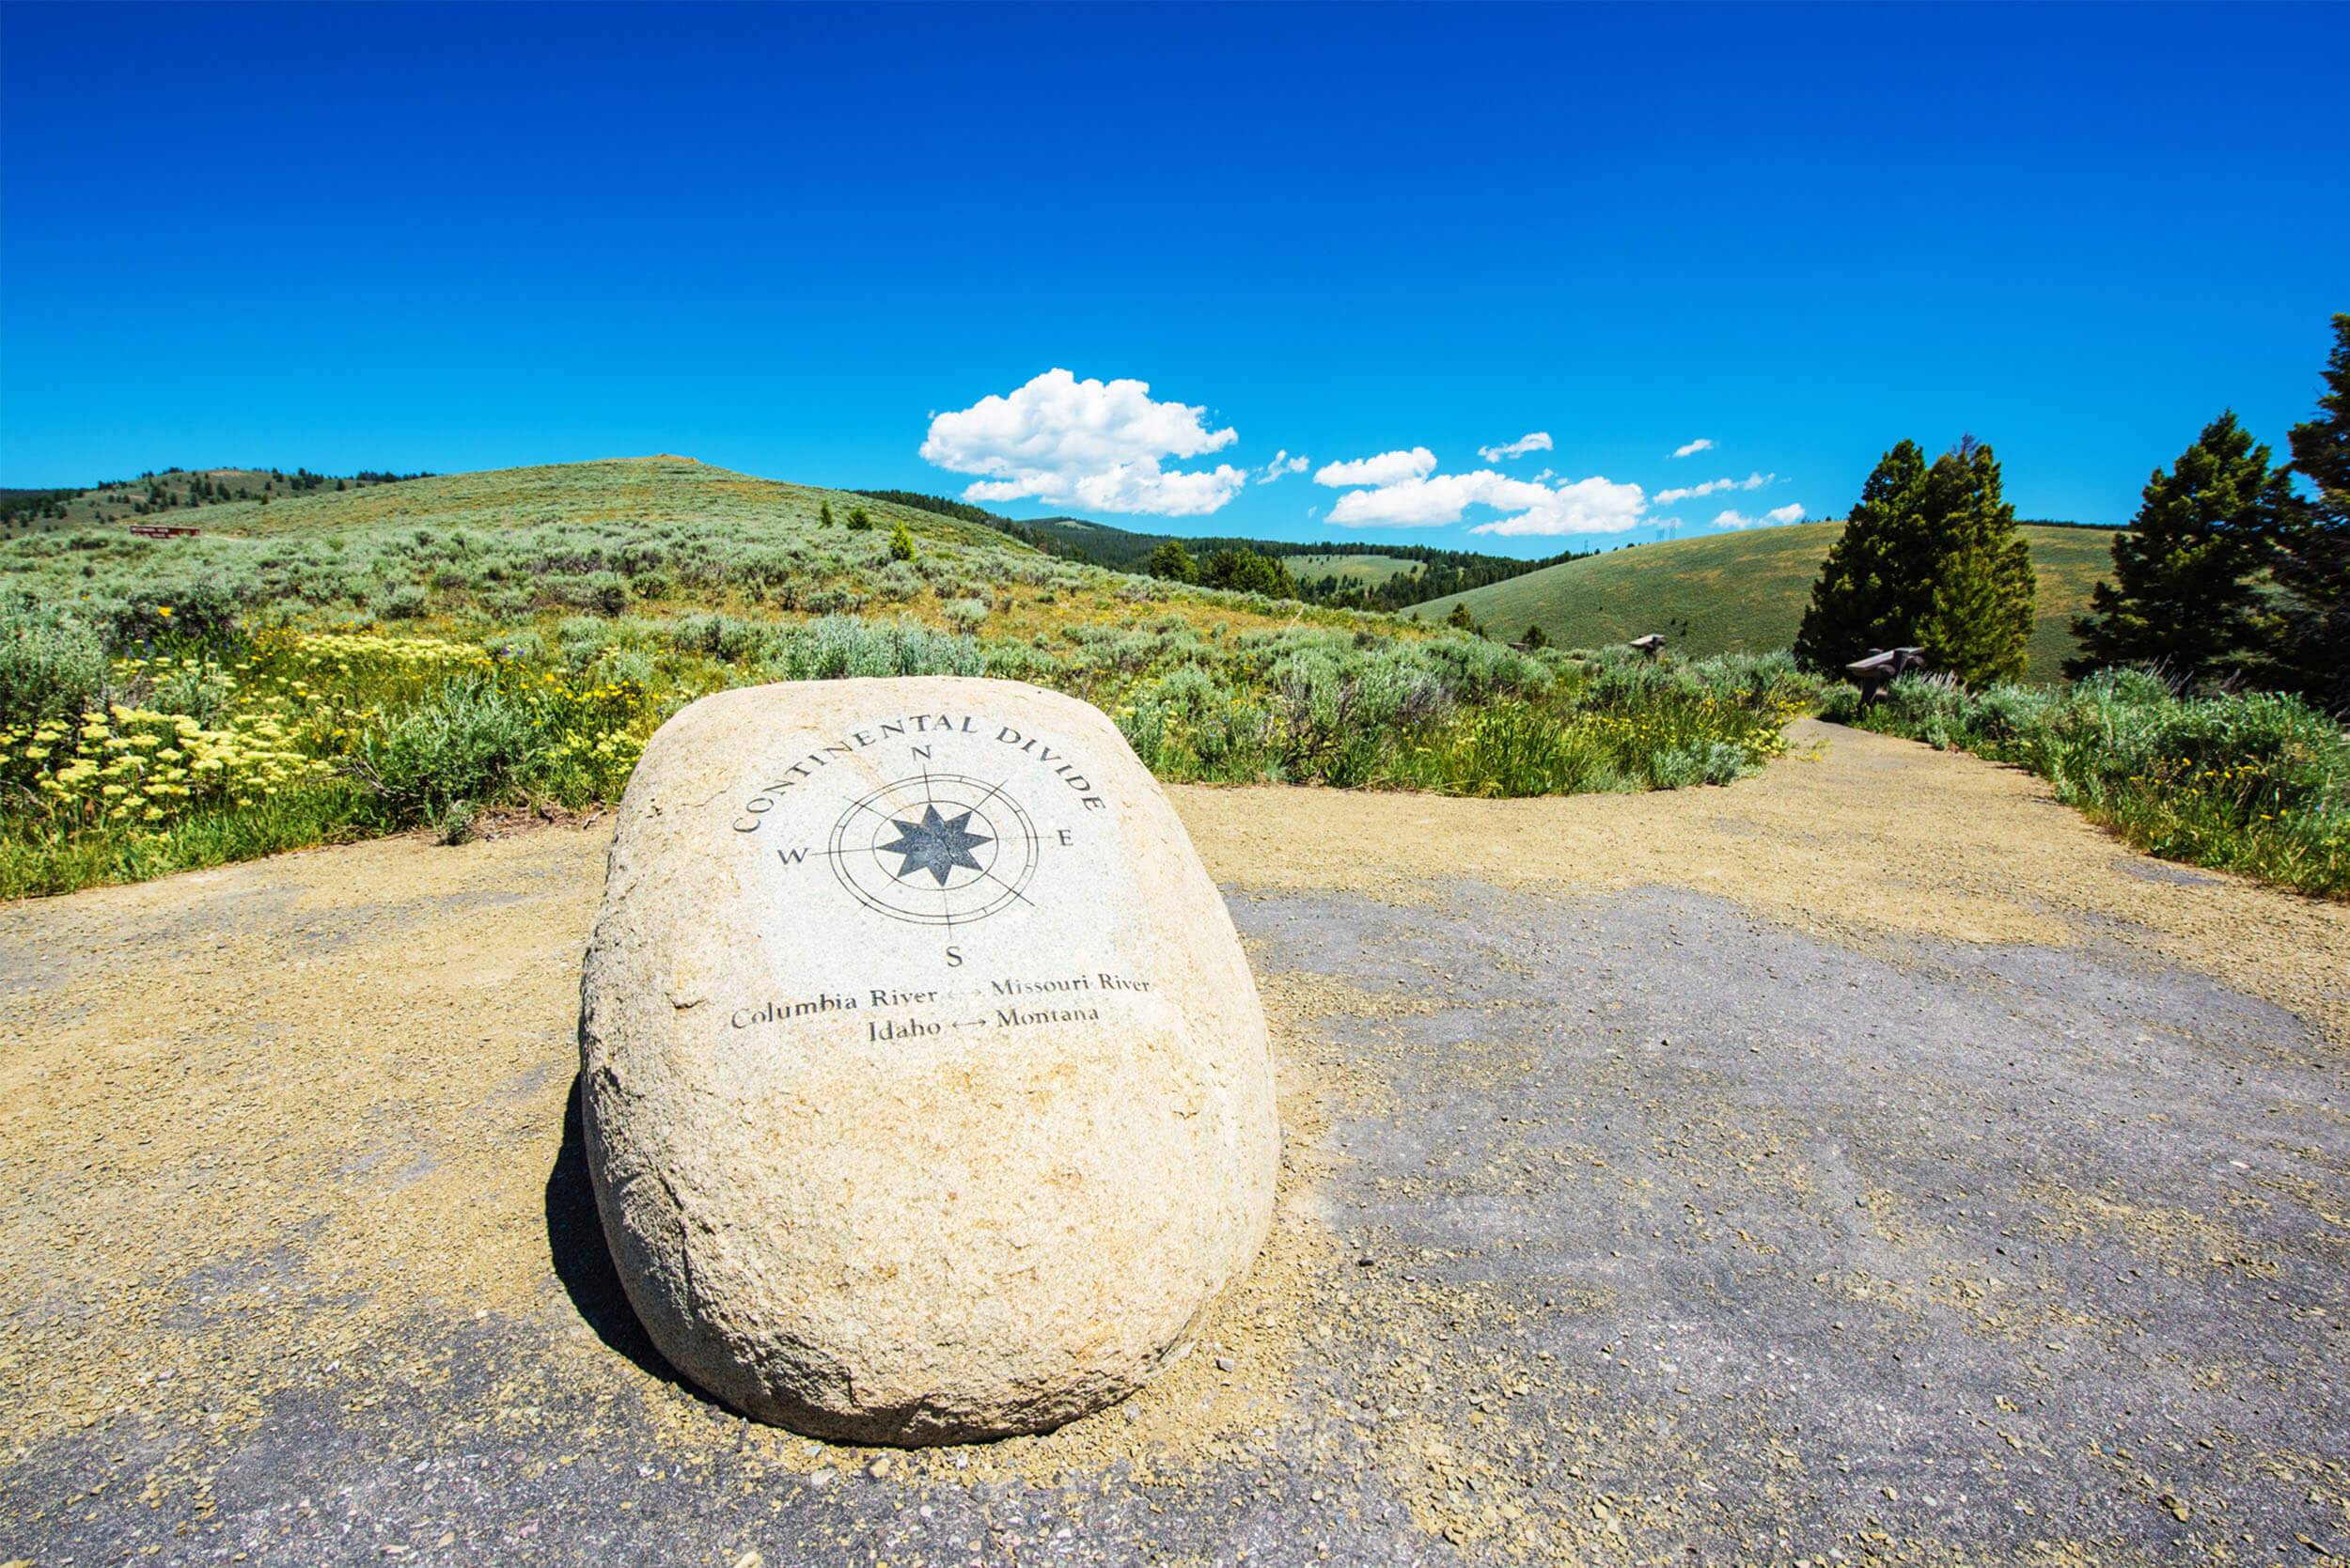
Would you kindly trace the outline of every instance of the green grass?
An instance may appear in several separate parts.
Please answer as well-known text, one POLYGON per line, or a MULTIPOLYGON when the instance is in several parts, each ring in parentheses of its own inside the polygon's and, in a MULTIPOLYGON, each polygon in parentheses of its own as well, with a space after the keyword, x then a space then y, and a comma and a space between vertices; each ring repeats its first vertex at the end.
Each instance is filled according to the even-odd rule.
POLYGON ((1008 677, 1062 689, 1103 707, 1162 777, 1219 781, 1283 780, 1490 794, 1667 787, 1729 779, 1776 752, 1782 722, 1814 692, 1784 657, 1688 665, 1517 651, 1487 640, 1374 615, 1157 582, 1050 557, 988 527, 906 506, 660 458, 464 474, 205 508, 200 538, 150 541, 112 526, 53 526, 0 541, 0 897, 52 892, 427 823, 455 838, 479 806, 616 799, 646 738, 683 703, 728 686, 770 681, 940 673, 1008 677), (845 526, 859 505, 875 525, 845 526))
POLYGON ((1376 554, 1335 554, 1291 555, 1283 562, 1298 581, 1317 580, 1324 576, 1336 576, 1342 581, 1370 587, 1417 572, 1418 563, 1408 559, 1376 554))
MULTIPOLYGON (((1674 649, 1694 656, 1734 651, 1767 651, 1791 646, 1825 555, 1842 529, 1842 523, 1815 523, 1641 545, 1561 563, 1531 573, 1417 606, 1413 614, 1439 622, 1460 603, 1496 635, 1520 638, 1529 624, 1540 624, 1553 644, 1595 647, 1619 644, 1652 632, 1666 634, 1674 649)), ((2037 570, 2037 622, 2029 643, 2031 681, 2055 682, 2075 647, 2069 619, 2086 610, 2091 588, 2109 568, 2112 533, 2107 529, 2023 525, 2037 570)))
POLYGON ((1904 678, 1865 714, 1845 687, 1828 713, 1878 730, 2020 765, 2052 782, 2057 796, 2156 856, 2244 873, 2314 895, 2350 900, 2350 731, 2290 696, 2267 692, 2184 698, 2144 671, 2114 669, 2062 689, 2001 684, 1972 694, 1938 678, 1904 678))

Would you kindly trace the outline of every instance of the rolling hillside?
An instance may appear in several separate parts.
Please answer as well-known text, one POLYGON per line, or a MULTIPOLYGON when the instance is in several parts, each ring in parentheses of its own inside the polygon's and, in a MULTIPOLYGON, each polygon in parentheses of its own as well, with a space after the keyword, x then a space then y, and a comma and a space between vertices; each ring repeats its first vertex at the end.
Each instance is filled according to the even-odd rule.
POLYGON ((210 508, 239 502, 281 502, 316 494, 337 493, 427 477, 371 472, 350 476, 317 475, 305 468, 292 470, 222 467, 194 470, 173 468, 86 488, 38 489, 0 488, 0 537, 20 532, 141 522, 188 527, 205 527, 210 508))
POLYGON ((1285 564, 1301 584, 1327 576, 1348 583, 1374 586, 1416 571, 1418 564, 1410 558, 1386 554, 1356 552, 1307 554, 1287 557, 1285 564))
MULTIPOLYGON (((1440 620, 1461 603, 1495 634, 1518 638, 1529 624, 1539 624, 1554 642, 1572 647, 1614 644, 1652 632, 1663 632, 1676 651, 1694 655, 1783 649, 1791 646, 1825 555, 1843 527, 1842 522, 1825 522, 1642 545, 1563 562, 1520 577, 1420 604, 1407 614, 1440 620)), ((2110 566, 2110 529, 2025 524, 2037 572, 2037 625, 2031 640, 2031 680, 2055 680, 2075 647, 2068 619, 2086 609, 2091 589, 2110 566)))
POLYGON ((1063 647, 1127 635, 1139 622, 1229 631, 1366 625, 1365 617, 1137 579, 1045 554, 990 526, 846 492, 770 480, 678 457, 655 456, 416 478, 395 483, 323 485, 265 503, 257 497, 171 508, 153 521, 197 525, 193 537, 139 538, 122 521, 55 523, 0 537, 0 599, 81 608, 133 642, 162 631, 202 632, 240 616, 255 625, 370 626, 552 649, 569 643, 588 659, 616 645, 652 656, 677 640, 680 618, 700 618, 697 637, 741 650, 775 640, 769 630, 823 617, 855 617, 1028 642, 1041 637, 1063 647), (905 524, 913 557, 894 557, 891 530, 905 524), (860 506, 873 525, 856 530, 846 520, 860 506), (711 611, 745 624, 713 625, 711 611))
POLYGON ((901 490, 868 489, 856 492, 861 496, 992 527, 1048 553, 1125 572, 1147 573, 1152 555, 1164 544, 1178 543, 1197 560, 1224 550, 1244 550, 1282 559, 1307 602, 1363 609, 1394 610, 1442 595, 1519 575, 1566 558, 1572 552, 1539 560, 1427 546, 1360 541, 1336 550, 1327 542, 1143 532, 1070 516, 1015 520, 957 499, 901 490))

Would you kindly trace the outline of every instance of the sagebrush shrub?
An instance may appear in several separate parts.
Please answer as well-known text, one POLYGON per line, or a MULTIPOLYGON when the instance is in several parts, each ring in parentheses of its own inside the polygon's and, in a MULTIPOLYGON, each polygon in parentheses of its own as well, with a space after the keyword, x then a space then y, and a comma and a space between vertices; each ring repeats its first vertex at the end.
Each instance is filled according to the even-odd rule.
POLYGON ((540 754, 540 737, 525 702, 492 682, 456 681, 438 687, 375 734, 364 738, 349 764, 352 776, 375 796, 386 817, 402 823, 440 818, 460 803, 478 803, 503 798, 529 781, 540 754))
POLYGON ((105 703, 110 666, 99 633, 86 623, 24 604, 0 608, 0 729, 53 718, 70 719, 105 703))

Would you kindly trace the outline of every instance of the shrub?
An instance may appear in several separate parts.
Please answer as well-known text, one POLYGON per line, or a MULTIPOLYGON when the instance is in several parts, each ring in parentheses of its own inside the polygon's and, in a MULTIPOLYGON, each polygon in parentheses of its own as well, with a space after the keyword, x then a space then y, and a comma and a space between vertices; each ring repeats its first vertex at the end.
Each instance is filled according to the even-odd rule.
POLYGON ((69 720, 105 704, 109 672, 105 651, 98 633, 83 622, 24 604, 0 609, 0 728, 10 728, 53 718, 69 720))
MULTIPOLYGON (((149 647, 161 640, 227 643, 234 639, 240 597, 225 580, 213 577, 183 582, 176 586, 140 588, 129 601, 115 606, 109 640, 115 651, 149 647)), ((339 583, 337 597, 350 597, 353 589, 339 583)))
POLYGON ((717 614, 689 616, 672 624, 670 641, 675 648, 737 664, 759 655, 769 644, 775 629, 763 624, 717 614))
POLYGON ((1184 666, 1141 687, 1117 715, 1119 726, 1136 754, 1157 776, 1172 778, 1240 781, 1265 776, 1274 770, 1269 716, 1261 706, 1223 680, 1196 666, 1184 666))
POLYGON ((1521 699, 1511 699, 1465 713, 1434 732, 1412 751, 1408 781, 1453 793, 1490 796, 1585 792, 1622 789, 1624 781, 1604 739, 1588 726, 1562 721, 1559 714, 1521 699))
POLYGON ((641 688, 650 686, 656 679, 657 669, 655 658, 650 652, 635 648, 618 648, 606 651, 596 661, 590 671, 591 678, 600 685, 634 685, 641 688))
POLYGON ((375 596, 372 608, 378 619, 389 620, 418 619, 426 613, 428 599, 427 591, 415 583, 387 586, 375 596))
POLYGON ((448 682, 400 714, 379 733, 366 738, 350 761, 349 773, 375 797, 384 815, 398 824, 441 818, 460 803, 480 803, 500 798, 528 783, 538 756, 538 738, 530 712, 520 698, 490 682, 474 680, 448 682))
POLYGON ((889 603, 902 603, 912 598, 920 589, 920 580, 914 568, 905 561, 894 560, 873 573, 872 588, 878 597, 889 603))
POLYGON ((780 680, 810 680, 922 675, 978 675, 986 672, 986 658, 974 638, 936 632, 911 622, 882 624, 841 617, 829 617, 785 631, 766 663, 767 671, 780 680))

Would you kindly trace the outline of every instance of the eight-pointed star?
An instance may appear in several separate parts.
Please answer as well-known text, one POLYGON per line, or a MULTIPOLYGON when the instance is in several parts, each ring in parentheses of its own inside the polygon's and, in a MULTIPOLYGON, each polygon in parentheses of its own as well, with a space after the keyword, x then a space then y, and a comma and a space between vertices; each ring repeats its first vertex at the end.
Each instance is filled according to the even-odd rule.
POLYGON ((933 805, 927 805, 919 822, 893 821, 891 824, 901 835, 895 842, 878 846, 880 854, 898 854, 904 858, 896 875, 902 880, 920 870, 928 870, 942 887, 954 869, 984 870, 969 852, 978 846, 993 841, 990 838, 969 832, 970 810, 951 820, 943 818, 933 805))

